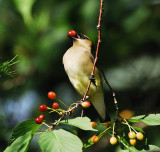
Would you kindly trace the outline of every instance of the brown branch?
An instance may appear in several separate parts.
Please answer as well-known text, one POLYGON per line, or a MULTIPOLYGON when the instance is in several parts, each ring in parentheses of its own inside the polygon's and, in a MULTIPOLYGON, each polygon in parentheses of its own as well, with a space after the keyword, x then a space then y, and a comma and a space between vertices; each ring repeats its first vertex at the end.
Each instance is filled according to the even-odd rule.
POLYGON ((119 112, 118 103, 116 97, 116 95, 109 83, 105 76, 104 72, 101 68, 102 77, 103 75, 104 80, 109 88, 112 94, 114 101, 114 102, 116 109, 116 117, 119 117, 119 112))
POLYGON ((116 97, 116 95, 108 81, 105 75, 103 70, 101 68, 102 77, 103 75, 104 80, 109 88, 112 94, 115 106, 116 110, 116 114, 114 115, 116 115, 115 124, 116 128, 115 126, 115 132, 117 135, 118 127, 119 118, 122 118, 119 116, 119 112, 118 103, 116 97))
MULTIPOLYGON (((98 58, 99 47, 101 42, 101 21, 103 9, 103 0, 101 0, 100 7, 99 16, 97 28, 98 32, 98 40, 97 45, 95 58, 92 70, 91 75, 92 76, 94 76, 95 68, 98 58)), ((85 93, 83 97, 83 100, 85 100, 88 92, 89 92, 89 90, 91 83, 92 80, 90 79, 85 93)))

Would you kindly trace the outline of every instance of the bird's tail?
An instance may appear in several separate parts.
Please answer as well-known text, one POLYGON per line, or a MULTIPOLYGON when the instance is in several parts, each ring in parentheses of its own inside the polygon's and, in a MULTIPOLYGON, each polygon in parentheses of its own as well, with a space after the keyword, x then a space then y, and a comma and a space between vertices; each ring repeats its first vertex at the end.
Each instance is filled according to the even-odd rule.
POLYGON ((102 91, 99 91, 101 92, 94 94, 96 95, 91 97, 93 98, 90 99, 94 107, 98 113, 100 117, 100 121, 103 123, 109 122, 110 121, 110 117, 105 104, 104 100, 104 96, 102 91))
POLYGON ((100 120, 100 122, 103 123, 110 122, 111 121, 110 116, 106 107, 105 113, 106 115, 104 120, 99 114, 100 120))

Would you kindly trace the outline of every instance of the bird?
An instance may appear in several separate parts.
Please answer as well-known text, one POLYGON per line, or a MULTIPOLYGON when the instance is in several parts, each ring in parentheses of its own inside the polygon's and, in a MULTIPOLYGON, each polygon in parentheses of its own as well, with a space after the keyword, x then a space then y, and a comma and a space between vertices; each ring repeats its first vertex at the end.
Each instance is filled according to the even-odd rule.
MULTIPOLYGON (((73 42, 73 45, 67 50, 63 56, 63 61, 64 68, 68 76, 71 83, 77 92, 83 97, 85 93, 90 79, 94 61, 94 58, 92 54, 92 43, 90 39, 85 35, 77 32, 71 29, 68 33, 69 38, 71 38, 73 42)), ((104 100, 104 96, 102 78, 100 73, 97 67, 95 67, 94 78, 91 79, 91 84, 89 90, 87 94, 87 100, 91 102, 98 113, 100 117, 100 121, 104 123, 110 121, 110 117, 107 110, 104 100)))

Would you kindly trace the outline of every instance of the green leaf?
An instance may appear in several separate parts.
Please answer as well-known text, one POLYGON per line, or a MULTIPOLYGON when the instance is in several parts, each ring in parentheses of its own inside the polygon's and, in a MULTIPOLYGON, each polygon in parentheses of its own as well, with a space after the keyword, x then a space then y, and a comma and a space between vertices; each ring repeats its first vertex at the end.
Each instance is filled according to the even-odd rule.
POLYGON ((160 147, 159 147, 155 145, 149 145, 148 148, 148 150, 153 152, 154 151, 160 151, 160 147))
POLYGON ((18 57, 16 55, 14 58, 9 61, 8 61, 1 63, 1 60, 0 63, 0 80, 2 80, 2 77, 4 82, 4 79, 8 78, 13 77, 13 76, 15 73, 16 72, 12 70, 14 69, 12 69, 15 64, 19 62, 16 58, 18 57))
POLYGON ((58 122, 60 123, 73 126, 77 127, 81 129, 86 130, 97 131, 97 130, 92 128, 91 125, 91 120, 87 117, 77 117, 77 118, 65 120, 58 122))
POLYGON ((12 2, 14 2, 17 9, 22 16, 26 24, 30 24, 31 23, 33 19, 32 18, 32 7, 35 2, 35 0, 22 0, 24 1, 20 0, 15 0, 12 2))
POLYGON ((8 146, 4 152, 27 152, 29 145, 30 142, 32 138, 32 131, 30 131, 28 132, 22 136, 18 137, 9 147, 8 146))
POLYGON ((145 147, 141 150, 138 150, 134 147, 133 146, 129 147, 129 152, 150 152, 159 151, 160 149, 160 148, 154 145, 146 145, 148 146, 143 146, 145 147))
POLYGON ((150 126, 160 125, 160 114, 151 114, 147 115, 142 115, 133 117, 130 119, 127 120, 130 122, 142 122, 150 126))
POLYGON ((17 137, 18 139, 18 137, 23 135, 30 131, 32 131, 32 134, 34 134, 39 128, 42 124, 36 124, 34 120, 35 119, 29 119, 31 120, 27 120, 21 123, 15 128, 14 129, 11 134, 9 139, 8 144, 9 146, 13 141, 14 143, 14 139, 15 141, 17 137))
POLYGON ((42 152, 82 152, 82 143, 80 139, 76 136, 71 133, 66 131, 62 129, 58 129, 60 130, 48 131, 41 134, 38 140, 41 148, 42 152))

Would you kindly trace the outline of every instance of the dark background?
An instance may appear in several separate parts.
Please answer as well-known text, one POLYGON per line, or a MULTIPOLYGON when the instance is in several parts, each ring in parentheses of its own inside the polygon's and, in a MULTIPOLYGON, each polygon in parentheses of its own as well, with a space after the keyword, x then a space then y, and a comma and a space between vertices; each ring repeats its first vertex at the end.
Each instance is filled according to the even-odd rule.
MULTIPOLYGON (((96 28, 98 20, 99 8, 100 0, 82 0, 78 1, 72 0, 11 0, 0 0, 0 60, 3 62, 12 59, 16 54, 19 61, 15 66, 16 75, 12 79, 8 79, 0 82, 0 152, 6 148, 10 132, 16 125, 25 120, 36 117, 41 113, 37 110, 40 104, 45 104, 50 107, 53 103, 48 99, 47 94, 50 90, 55 91, 59 99, 69 105, 73 102, 81 99, 71 85, 65 72, 62 63, 62 59, 64 52, 73 44, 67 36, 67 32, 72 29, 85 34, 91 39, 96 47, 97 39, 97 32, 96 28)), ((118 1, 114 0, 110 1, 104 1, 104 11, 102 19, 102 42, 98 58, 110 84, 117 94, 120 110, 128 109, 134 112, 135 115, 153 113, 159 113, 160 109, 160 1, 156 0, 122 0, 118 1)), ((93 147, 85 151, 119 151, 118 146, 111 147, 109 143, 109 137, 106 137, 93 147)), ((159 127, 146 127, 144 128, 149 138, 149 143, 160 146, 159 137, 159 127)), ((113 119, 115 111, 112 97, 106 85, 104 85, 104 88, 108 109, 113 119)), ((40 152, 37 139, 31 143, 29 151, 40 152)), ((94 110, 91 106, 90 112, 85 110, 85 114, 93 119, 94 110)), ((77 111, 77 116, 81 113, 77 111)), ((52 114, 52 119, 55 117, 52 114)))

